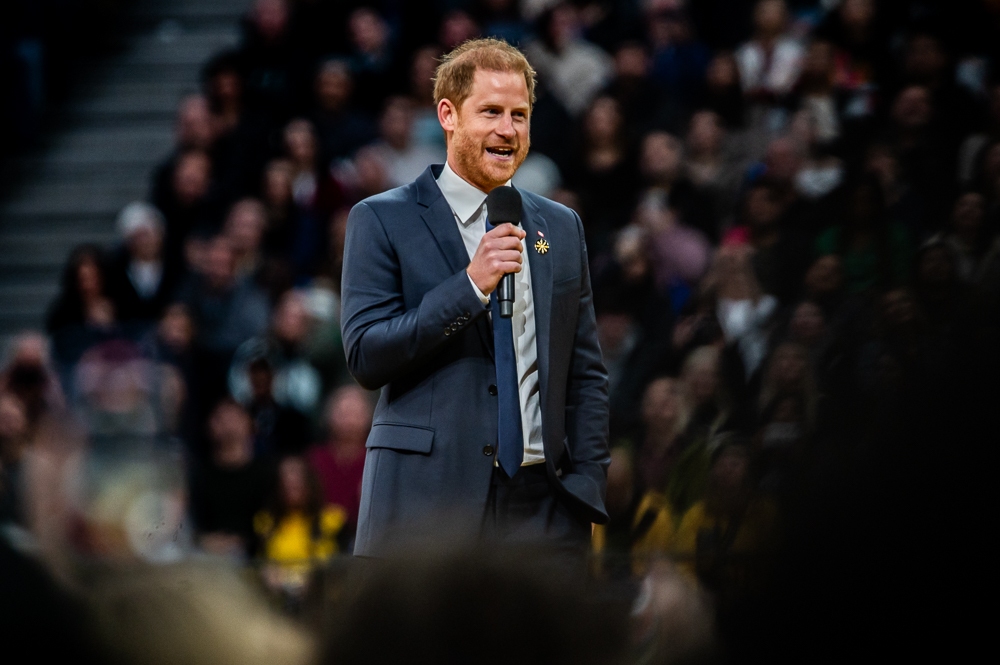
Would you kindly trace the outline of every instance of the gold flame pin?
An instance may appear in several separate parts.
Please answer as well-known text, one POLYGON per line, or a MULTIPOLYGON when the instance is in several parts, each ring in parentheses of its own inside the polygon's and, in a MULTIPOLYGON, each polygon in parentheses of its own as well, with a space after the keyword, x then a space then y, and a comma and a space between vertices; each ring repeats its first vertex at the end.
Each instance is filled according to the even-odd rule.
POLYGON ((544 255, 549 251, 550 247, 548 241, 544 238, 544 234, 540 231, 537 231, 539 238, 534 245, 535 250, 540 254, 544 255))

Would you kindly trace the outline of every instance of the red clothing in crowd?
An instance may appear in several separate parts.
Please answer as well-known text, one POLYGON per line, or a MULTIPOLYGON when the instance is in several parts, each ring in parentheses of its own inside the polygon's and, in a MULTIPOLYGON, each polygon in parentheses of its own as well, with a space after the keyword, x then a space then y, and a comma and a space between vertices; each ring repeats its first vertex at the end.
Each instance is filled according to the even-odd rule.
POLYGON ((361 487, 365 458, 364 450, 359 451, 357 455, 335 454, 333 444, 313 446, 309 453, 309 462, 318 476, 326 503, 342 507, 348 515, 348 522, 352 527, 357 525, 358 516, 360 505, 361 487))

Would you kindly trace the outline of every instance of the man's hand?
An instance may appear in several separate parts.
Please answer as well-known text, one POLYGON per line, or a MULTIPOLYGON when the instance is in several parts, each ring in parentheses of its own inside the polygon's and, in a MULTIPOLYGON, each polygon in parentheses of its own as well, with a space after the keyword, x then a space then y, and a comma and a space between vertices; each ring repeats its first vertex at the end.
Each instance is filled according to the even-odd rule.
POLYGON ((488 295, 496 288, 500 280, 505 274, 520 272, 522 259, 521 254, 523 247, 521 241, 526 235, 525 230, 506 222, 494 228, 484 235, 467 270, 468 275, 483 294, 488 295))

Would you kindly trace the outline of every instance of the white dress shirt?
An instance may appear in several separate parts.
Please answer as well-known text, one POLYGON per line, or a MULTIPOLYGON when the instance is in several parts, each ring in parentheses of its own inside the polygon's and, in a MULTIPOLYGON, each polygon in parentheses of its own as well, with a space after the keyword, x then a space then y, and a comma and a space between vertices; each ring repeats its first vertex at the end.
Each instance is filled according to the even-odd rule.
MULTIPOLYGON (((522 252, 521 272, 515 274, 515 298, 512 322, 512 332, 517 372, 524 447, 523 465, 537 464, 544 461, 538 376, 536 337, 533 302, 530 279, 530 267, 525 242, 522 252)), ((437 184, 452 210, 471 262, 486 230, 486 201, 487 195, 457 175, 446 162, 437 184)), ((485 305, 490 301, 472 281, 473 287, 485 305)))

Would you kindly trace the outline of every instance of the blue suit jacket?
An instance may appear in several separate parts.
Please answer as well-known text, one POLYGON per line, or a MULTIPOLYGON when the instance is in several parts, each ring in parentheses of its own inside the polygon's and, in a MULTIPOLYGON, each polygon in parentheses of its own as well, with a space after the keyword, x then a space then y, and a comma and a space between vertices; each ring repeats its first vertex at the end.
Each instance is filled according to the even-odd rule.
MULTIPOLYGON (((491 322, 466 273, 468 254, 448 203, 435 182, 442 166, 431 166, 412 184, 367 199, 353 207, 348 220, 342 282, 342 329, 349 369, 362 387, 381 390, 368 442, 355 554, 380 555, 401 539, 477 536, 489 493, 495 457, 488 454, 497 443, 497 402, 489 388, 496 383, 491 322)), ((534 304, 543 441, 549 478, 557 493, 577 509, 583 521, 606 522, 604 502, 608 453, 608 381, 598 342, 583 230, 579 217, 568 208, 528 192, 521 192, 534 304), (533 247, 541 232, 551 246, 541 255, 533 247)))

